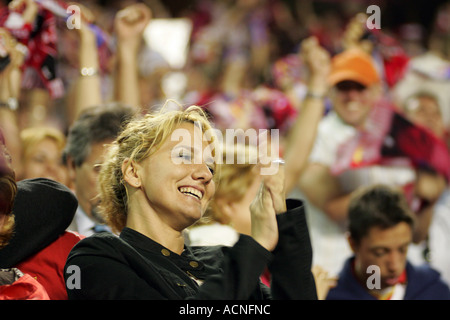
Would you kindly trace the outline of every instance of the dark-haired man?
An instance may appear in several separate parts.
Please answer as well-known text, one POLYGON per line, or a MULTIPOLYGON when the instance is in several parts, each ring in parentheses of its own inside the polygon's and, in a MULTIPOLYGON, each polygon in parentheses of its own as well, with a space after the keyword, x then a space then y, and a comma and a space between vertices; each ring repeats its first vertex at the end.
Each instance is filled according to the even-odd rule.
POLYGON ((327 300, 450 300, 450 291, 438 272, 426 265, 420 266, 412 265, 407 258, 408 249, 412 241, 414 217, 406 202, 404 195, 396 189, 382 185, 376 185, 369 187, 363 188, 354 193, 349 206, 349 232, 348 241, 355 255, 347 259, 339 275, 337 286, 331 289, 327 296, 327 300))

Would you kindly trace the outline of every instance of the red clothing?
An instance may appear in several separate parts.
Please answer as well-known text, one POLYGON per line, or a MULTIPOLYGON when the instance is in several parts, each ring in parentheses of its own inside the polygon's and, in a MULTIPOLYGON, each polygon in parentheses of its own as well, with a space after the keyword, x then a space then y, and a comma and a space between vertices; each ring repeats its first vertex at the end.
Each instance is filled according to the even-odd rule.
POLYGON ((24 273, 31 275, 34 278, 45 288, 51 300, 68 300, 65 284, 63 271, 66 260, 70 251, 77 242, 84 238, 83 236, 71 231, 65 231, 59 238, 42 250, 23 261, 19 263, 16 267, 24 273))
POLYGON ((269 287, 270 287, 271 277, 271 275, 268 269, 266 268, 264 272, 261 276, 261 278, 260 276, 262 282, 269 287))
POLYGON ((5 285, 0 286, 0 300, 49 300, 49 297, 46 291, 42 285, 29 275, 25 274, 11 284, 5 285))

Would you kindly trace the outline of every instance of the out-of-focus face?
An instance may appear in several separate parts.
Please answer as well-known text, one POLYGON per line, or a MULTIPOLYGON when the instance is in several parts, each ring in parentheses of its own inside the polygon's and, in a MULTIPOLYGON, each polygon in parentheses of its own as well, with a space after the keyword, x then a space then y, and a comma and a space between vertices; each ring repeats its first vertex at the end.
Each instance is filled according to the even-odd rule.
POLYGON ((177 127, 186 133, 181 141, 177 139, 172 142, 170 136, 157 151, 139 163, 138 168, 140 183, 139 189, 146 195, 139 200, 146 203, 140 203, 140 207, 155 213, 159 218, 174 229, 183 230, 201 218, 215 192, 215 184, 213 176, 215 166, 213 158, 204 153, 208 151, 209 142, 202 140, 202 131, 190 123, 184 123, 177 127))
POLYGON ((68 182, 68 175, 66 167, 62 164, 61 157, 61 150, 59 150, 57 142, 50 138, 46 138, 31 147, 31 150, 27 150, 27 155, 24 160, 23 165, 23 179, 42 178, 46 178, 54 180, 66 185, 68 182))
POLYGON ((444 138, 445 130, 445 126, 443 121, 438 103, 432 98, 427 96, 421 96, 423 97, 418 97, 409 101, 406 107, 406 114, 409 119, 413 122, 423 126, 427 128, 433 132, 437 137, 444 138))
POLYGON ((386 229, 382 229, 378 227, 372 227, 367 235, 358 244, 350 243, 355 254, 355 270, 358 277, 365 283, 368 277, 372 275, 372 272, 367 272, 369 266, 374 265, 380 267, 380 279, 381 289, 395 285, 406 266, 408 248, 412 240, 412 227, 405 222, 401 222, 393 227, 386 229))
POLYGON ((99 199, 98 198, 98 177, 100 170, 100 166, 104 160, 106 149, 104 145, 112 142, 112 140, 108 140, 106 141, 92 144, 90 153, 81 166, 75 168, 71 167, 69 169, 72 177, 76 195, 79 203, 84 212, 100 222, 102 221, 102 219, 98 212, 99 199))
POLYGON ((230 223, 237 232, 244 234, 251 235, 251 217, 250 206, 252 202, 256 196, 261 184, 262 179, 256 175, 254 180, 243 197, 243 198, 238 201, 233 202, 229 204, 231 209, 230 215, 232 214, 230 223))
POLYGON ((377 92, 376 87, 366 87, 354 81, 342 81, 335 85, 332 92, 333 104, 333 108, 340 118, 347 124, 355 127, 359 127, 363 126, 377 98, 377 92))

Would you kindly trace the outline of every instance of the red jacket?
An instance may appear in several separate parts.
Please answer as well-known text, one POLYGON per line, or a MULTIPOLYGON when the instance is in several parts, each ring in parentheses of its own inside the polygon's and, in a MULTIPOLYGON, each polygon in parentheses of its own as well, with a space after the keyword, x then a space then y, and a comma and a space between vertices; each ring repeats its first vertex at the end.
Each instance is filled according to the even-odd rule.
POLYGON ((8 245, 0 250, 0 269, 7 269, 16 268, 38 281, 46 290, 50 299, 54 300, 67 299, 63 273, 63 269, 69 253, 75 244, 84 237, 76 233, 66 231, 72 220, 76 211, 78 203, 74 193, 67 187, 53 180, 41 178, 21 180, 17 184, 17 192, 14 202, 13 210, 15 217, 15 232, 8 245))
POLYGON ((16 270, 16 274, 19 272, 20 278, 10 284, 5 284, 0 286, 0 300, 49 300, 49 296, 43 286, 32 277, 28 274, 22 275, 20 271, 16 270))
POLYGON ((71 231, 66 231, 56 240, 42 250, 23 261, 20 262, 16 267, 24 273, 31 275, 35 279, 45 288, 51 300, 68 300, 64 278, 63 271, 66 260, 70 251, 77 242, 84 238, 83 236, 71 231))

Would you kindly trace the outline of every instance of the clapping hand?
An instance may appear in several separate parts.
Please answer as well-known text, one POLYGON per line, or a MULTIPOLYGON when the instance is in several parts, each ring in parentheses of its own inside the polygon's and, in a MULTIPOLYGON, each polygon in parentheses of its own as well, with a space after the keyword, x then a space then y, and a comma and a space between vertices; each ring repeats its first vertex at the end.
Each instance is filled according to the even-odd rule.
POLYGON ((266 143, 266 139, 264 142, 259 144, 260 156, 257 168, 261 169, 255 174, 261 174, 262 182, 259 190, 255 198, 250 206, 252 230, 252 237, 261 245, 269 251, 274 250, 278 242, 278 228, 276 215, 286 211, 285 184, 285 170, 282 159, 266 157, 261 150, 268 150, 262 146, 266 143), (271 169, 269 174, 262 174, 263 169, 271 169))

